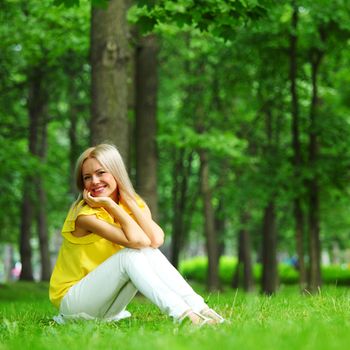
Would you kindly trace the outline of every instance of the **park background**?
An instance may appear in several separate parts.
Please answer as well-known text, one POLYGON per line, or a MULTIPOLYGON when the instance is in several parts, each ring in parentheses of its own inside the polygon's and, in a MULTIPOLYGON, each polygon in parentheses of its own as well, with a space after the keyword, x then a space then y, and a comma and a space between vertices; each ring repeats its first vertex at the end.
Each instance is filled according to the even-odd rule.
POLYGON ((141 1, 92 1, 76 0, 36 1, 6 0, 0 2, 0 175, 2 192, 0 198, 0 280, 48 281, 59 248, 61 227, 68 209, 76 197, 73 172, 74 163, 80 152, 90 145, 108 141, 118 146, 124 158, 136 189, 149 205, 155 217, 166 233, 165 254, 189 278, 205 284, 209 290, 218 290, 225 285, 272 294, 283 284, 294 284, 311 293, 317 292, 323 284, 350 285, 350 192, 350 50, 350 5, 348 1, 305 0, 301 1, 246 0, 234 1, 209 0, 141 1))
POLYGON ((162 350, 206 349, 343 350, 349 347, 350 275, 349 231, 350 177, 350 2, 346 0, 109 0, 0 0, 0 350, 21 349, 103 349, 162 350), (196 329, 176 324, 139 294, 128 307, 133 317, 117 323, 108 324, 98 321, 57 324, 52 319, 57 312, 48 300, 48 281, 60 244, 60 231, 67 211, 77 195, 72 174, 76 157, 89 145, 107 141, 117 145, 126 161, 133 182, 166 233, 164 252, 209 304, 225 317, 226 322, 218 327, 196 329))

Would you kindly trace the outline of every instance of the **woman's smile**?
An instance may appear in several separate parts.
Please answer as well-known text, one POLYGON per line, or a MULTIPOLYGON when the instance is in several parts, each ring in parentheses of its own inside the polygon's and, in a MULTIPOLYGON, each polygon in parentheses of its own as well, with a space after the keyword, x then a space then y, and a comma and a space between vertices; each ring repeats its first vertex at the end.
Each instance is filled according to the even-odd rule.
POLYGON ((112 174, 107 171, 95 158, 87 158, 83 164, 82 169, 82 173, 84 185, 85 189, 89 191, 93 197, 103 196, 110 197, 115 201, 117 197, 117 183, 112 174))

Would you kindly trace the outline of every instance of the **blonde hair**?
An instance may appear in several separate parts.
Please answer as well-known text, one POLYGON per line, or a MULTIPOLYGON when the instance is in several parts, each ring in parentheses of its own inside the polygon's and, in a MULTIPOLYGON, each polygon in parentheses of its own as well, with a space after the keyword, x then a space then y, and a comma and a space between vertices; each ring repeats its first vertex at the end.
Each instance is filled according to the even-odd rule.
POLYGON ((86 149, 80 156, 77 161, 75 169, 76 185, 80 194, 76 203, 82 199, 82 193, 84 189, 84 183, 82 173, 82 168, 83 164, 87 159, 92 158, 96 159, 102 166, 106 170, 114 177, 120 190, 125 191, 129 195, 134 196, 136 193, 128 175, 125 165, 121 156, 119 152, 115 146, 110 144, 99 144, 99 145, 86 149))

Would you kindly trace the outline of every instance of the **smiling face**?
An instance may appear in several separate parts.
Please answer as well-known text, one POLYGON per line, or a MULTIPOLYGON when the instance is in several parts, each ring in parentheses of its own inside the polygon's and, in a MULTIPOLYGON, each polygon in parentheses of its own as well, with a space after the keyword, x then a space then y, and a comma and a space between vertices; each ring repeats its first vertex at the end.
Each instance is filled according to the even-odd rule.
POLYGON ((89 191, 93 197, 111 197, 116 202, 118 188, 117 183, 113 176, 94 158, 89 158, 84 161, 82 168, 82 176, 85 189, 89 191))

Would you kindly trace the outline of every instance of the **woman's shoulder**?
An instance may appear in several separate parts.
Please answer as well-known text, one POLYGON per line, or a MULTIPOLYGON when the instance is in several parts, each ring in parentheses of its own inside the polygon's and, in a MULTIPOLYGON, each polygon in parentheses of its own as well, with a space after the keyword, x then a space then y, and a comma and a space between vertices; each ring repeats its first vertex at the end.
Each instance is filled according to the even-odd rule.
POLYGON ((82 200, 73 204, 69 211, 63 226, 62 232, 71 232, 75 230, 75 224, 78 217, 82 215, 95 215, 99 219, 112 223, 114 221, 110 214, 102 207, 93 208, 86 204, 84 200, 82 200))

